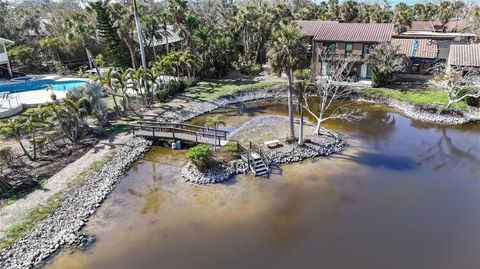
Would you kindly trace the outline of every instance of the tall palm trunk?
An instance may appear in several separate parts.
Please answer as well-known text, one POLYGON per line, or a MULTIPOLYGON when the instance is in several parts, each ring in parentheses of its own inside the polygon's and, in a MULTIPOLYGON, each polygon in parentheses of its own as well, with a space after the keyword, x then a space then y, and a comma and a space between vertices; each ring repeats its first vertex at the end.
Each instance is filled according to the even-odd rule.
POLYGON ((96 68, 95 69, 97 73, 97 76, 100 76, 100 72, 97 64, 93 58, 93 55, 85 44, 84 43, 84 47, 86 51, 87 56, 89 63, 90 69, 96 68))
POLYGON ((145 54, 144 41, 142 29, 140 19, 137 8, 137 4, 136 0, 134 0, 133 4, 134 6, 134 16, 135 24, 139 42, 141 56, 142 66, 145 68, 147 68, 146 56, 145 54))
POLYGON ((300 120, 299 133, 298 145, 303 145, 304 143, 304 137, 303 132, 304 122, 302 104, 303 94, 298 94, 298 102, 297 107, 299 115, 300 120))
POLYGON ((293 71, 290 67, 287 71, 288 87, 288 110, 290 129, 290 138, 293 139, 295 138, 294 129, 294 117, 293 90, 293 71))

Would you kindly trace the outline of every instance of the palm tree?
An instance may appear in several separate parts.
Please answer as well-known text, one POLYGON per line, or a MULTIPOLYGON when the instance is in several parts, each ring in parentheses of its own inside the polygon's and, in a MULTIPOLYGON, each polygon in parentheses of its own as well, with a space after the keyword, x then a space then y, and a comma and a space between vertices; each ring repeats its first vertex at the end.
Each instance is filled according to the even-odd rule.
MULTIPOLYGON (((89 63, 91 69, 93 69, 93 57, 86 44, 91 40, 95 38, 95 30, 96 32, 95 26, 90 23, 86 15, 78 12, 71 15, 65 22, 65 26, 68 31, 67 35, 67 39, 71 41, 77 41, 81 43, 85 50, 89 63)), ((97 70, 97 74, 99 74, 99 71, 95 63, 95 67, 97 70)))
POLYGON ((132 44, 134 37, 134 31, 133 33, 134 25, 134 18, 132 15, 132 10, 126 6, 117 3, 113 4, 109 7, 111 11, 111 15, 113 22, 113 26, 117 29, 117 33, 120 39, 124 42, 126 46, 129 51, 131 63, 133 68, 136 69, 136 58, 134 50, 132 44))
POLYGON ((188 8, 188 2, 185 0, 168 0, 167 7, 167 9, 170 15, 173 20, 174 26, 174 30, 177 31, 179 30, 180 26, 183 22, 185 17, 185 14, 188 8))
POLYGON ((15 137, 16 140, 19 144, 22 150, 29 160, 34 160, 32 156, 28 151, 24 145, 23 146, 21 134, 22 124, 15 118, 12 119, 9 119, 5 125, 4 126, 10 130, 10 134, 11 132, 15 137))
POLYGON ((395 25, 397 34, 404 32, 408 29, 407 28, 411 26, 412 18, 412 12, 410 6, 404 3, 400 3, 395 6, 395 11, 393 20, 395 25))
POLYGON ((286 72, 288 81, 288 104, 290 127, 290 138, 294 139, 294 124, 293 91, 293 69, 297 68, 302 64, 303 58, 306 54, 306 49, 303 45, 302 35, 299 29, 294 25, 286 25, 279 29, 275 34, 270 45, 269 58, 273 69, 277 71, 282 71, 286 72))
POLYGON ((115 87, 121 91, 122 93, 122 102, 123 110, 126 111, 129 109, 129 97, 127 93, 127 91, 129 87, 130 74, 130 70, 128 69, 124 69, 126 70, 121 70, 117 72, 113 73, 112 77, 114 78, 115 87))
POLYGON ((35 126, 36 122, 34 118, 35 115, 30 115, 30 117, 28 117, 26 122, 25 124, 29 133, 32 137, 32 143, 33 147, 32 156, 32 160, 36 160, 37 158, 37 149, 36 132, 36 128, 35 126))
POLYGON ((194 15, 188 14, 185 18, 185 19, 184 23, 180 25, 180 30, 179 34, 182 38, 186 48, 194 49, 193 46, 193 39, 195 31, 198 27, 199 23, 197 19, 194 15))
POLYGON ((133 0, 133 11, 136 29, 137 32, 140 49, 142 65, 145 68, 147 68, 146 56, 145 54, 144 43, 144 39, 143 32, 140 19, 140 15, 138 13, 137 1, 133 0))
POLYGON ((115 73, 112 68, 108 68, 107 72, 101 73, 97 79, 96 79, 102 86, 106 87, 108 92, 112 97, 114 105, 114 109, 115 111, 119 111, 120 107, 119 106, 116 98, 118 95, 118 90, 117 86, 115 82, 114 73, 115 73))
POLYGON ((207 118, 206 121, 206 126, 215 128, 214 129, 214 142, 213 140, 214 147, 214 151, 216 151, 217 135, 217 129, 220 125, 225 126, 225 122, 221 121, 218 115, 216 116, 212 116, 207 118))
POLYGON ((165 40, 166 44, 166 52, 168 55, 169 51, 169 41, 170 33, 168 29, 168 24, 170 17, 168 12, 162 12, 158 14, 158 18, 161 24, 163 29, 162 36, 165 40))
POLYGON ((103 127, 109 125, 106 112, 107 108, 107 103, 103 98, 103 94, 104 88, 98 83, 89 83, 83 87, 78 87, 73 90, 69 92, 69 97, 76 100, 83 98, 87 99, 89 109, 89 113, 96 116, 98 121, 103 127))
POLYGON ((159 39, 163 38, 162 37, 157 30, 158 30, 159 23, 158 21, 158 17, 154 15, 148 15, 142 17, 142 21, 143 25, 145 28, 145 36, 148 41, 148 46, 153 48, 152 49, 155 60, 156 58, 155 40, 159 39))

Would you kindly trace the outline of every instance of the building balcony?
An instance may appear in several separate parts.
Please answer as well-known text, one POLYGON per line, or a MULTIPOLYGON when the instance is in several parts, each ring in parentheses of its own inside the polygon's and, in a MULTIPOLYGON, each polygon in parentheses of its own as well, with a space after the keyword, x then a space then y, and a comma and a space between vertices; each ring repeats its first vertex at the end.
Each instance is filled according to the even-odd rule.
POLYGON ((326 54, 324 55, 320 55, 319 59, 321 60, 319 61, 330 60, 341 60, 349 58, 353 61, 357 62, 361 62, 365 59, 367 55, 341 54, 326 54))

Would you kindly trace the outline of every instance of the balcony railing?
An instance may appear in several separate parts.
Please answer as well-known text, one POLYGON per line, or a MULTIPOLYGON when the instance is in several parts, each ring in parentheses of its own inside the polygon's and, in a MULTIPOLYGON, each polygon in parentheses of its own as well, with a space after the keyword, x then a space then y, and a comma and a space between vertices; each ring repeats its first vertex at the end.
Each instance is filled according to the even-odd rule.
POLYGON ((363 55, 343 54, 323 54, 319 56, 320 60, 326 60, 343 59, 350 58, 354 61, 361 61, 365 59, 367 55, 361 54, 363 55))

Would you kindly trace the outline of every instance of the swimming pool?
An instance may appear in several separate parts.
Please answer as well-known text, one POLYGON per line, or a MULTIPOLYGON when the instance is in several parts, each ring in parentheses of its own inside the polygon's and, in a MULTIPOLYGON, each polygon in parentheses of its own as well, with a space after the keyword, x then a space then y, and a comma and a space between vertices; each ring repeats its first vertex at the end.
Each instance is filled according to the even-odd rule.
POLYGON ((83 86, 87 84, 87 81, 83 80, 65 80, 41 79, 30 79, 28 80, 23 80, 11 81, 7 83, 0 84, 0 92, 8 92, 12 93, 28 91, 41 90, 47 90, 50 85, 52 90, 59 91, 69 91, 77 87, 83 86))

